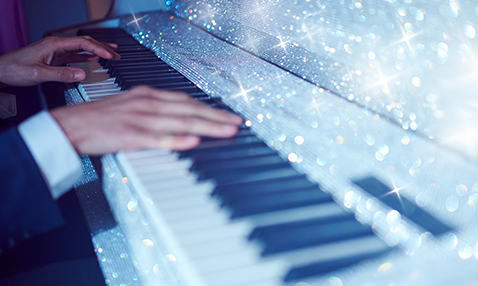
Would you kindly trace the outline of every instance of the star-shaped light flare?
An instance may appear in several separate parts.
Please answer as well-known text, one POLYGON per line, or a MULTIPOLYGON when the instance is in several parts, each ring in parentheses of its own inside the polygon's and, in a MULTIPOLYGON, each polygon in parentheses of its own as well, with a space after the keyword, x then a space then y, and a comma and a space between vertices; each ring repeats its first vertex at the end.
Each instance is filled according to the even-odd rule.
POLYGON ((405 31, 402 25, 402 24, 397 25, 399 26, 402 34, 402 38, 396 41, 392 42, 390 46, 394 46, 400 43, 404 42, 406 43, 408 48, 411 49, 412 49, 410 42, 411 39, 416 37, 423 33, 425 31, 421 31, 417 33, 415 33, 411 31, 405 31))
MULTIPOLYGON (((309 29, 303 29, 302 32, 306 34, 304 37, 301 37, 301 40, 308 39, 311 43, 315 43, 315 41, 311 38, 315 35, 321 32, 321 30, 317 30, 311 33, 309 29)), ((306 26, 306 23, 303 23, 302 26, 306 26)))
POLYGON ((320 110, 320 106, 324 105, 326 103, 325 100, 319 101, 318 99, 314 98, 312 101, 312 106, 308 107, 306 110, 310 110, 315 109, 318 115, 321 116, 322 114, 320 110))
POLYGON ((139 21, 147 16, 147 15, 142 16, 144 17, 136 18, 136 17, 134 13, 132 11, 131 13, 132 15, 134 20, 126 24, 129 25, 133 23, 135 23, 137 26, 139 30, 140 28, 138 21, 139 21))
POLYGON ((405 185, 401 187, 397 187, 394 181, 392 180, 393 189, 389 192, 381 196, 380 198, 386 196, 395 194, 398 198, 402 207, 402 209, 406 211, 405 206, 403 203, 402 196, 401 198, 400 191, 405 188, 410 184, 405 185))
POLYGON ((279 39, 280 43, 274 46, 274 48, 276 47, 280 47, 284 49, 284 51, 288 51, 286 49, 287 45, 290 41, 289 40, 285 41, 283 40, 281 36, 277 36, 276 38, 279 39))
POLYGON ((249 92, 255 89, 256 88, 252 88, 245 90, 240 82, 239 85, 239 86, 241 90, 240 92, 236 94, 231 96, 232 98, 241 97, 242 97, 247 104, 249 104, 249 101, 247 96, 249 92))
POLYGON ((389 82, 392 80, 397 78, 401 76, 401 73, 397 73, 391 76, 387 77, 383 74, 381 69, 378 65, 377 70, 377 71, 379 79, 373 83, 370 84, 365 86, 362 90, 363 91, 364 91, 375 88, 378 86, 383 86, 382 90, 384 94, 388 97, 386 98, 390 101, 393 101, 393 97, 389 88, 389 82))

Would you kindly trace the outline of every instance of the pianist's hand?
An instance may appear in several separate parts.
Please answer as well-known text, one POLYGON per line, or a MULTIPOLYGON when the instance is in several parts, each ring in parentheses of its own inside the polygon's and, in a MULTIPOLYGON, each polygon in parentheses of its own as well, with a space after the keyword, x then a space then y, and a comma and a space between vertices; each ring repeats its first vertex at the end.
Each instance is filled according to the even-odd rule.
POLYGON ((18 86, 27 86, 49 81, 71 82, 80 81, 84 79, 86 75, 82 69, 62 66, 67 63, 90 61, 96 61, 100 57, 108 59, 118 59, 121 57, 114 51, 117 47, 117 44, 101 43, 88 36, 67 38, 48 37, 21 49, 0 56, 0 84, 18 86), (94 55, 80 54, 82 52, 89 52, 94 55))
POLYGON ((125 93, 105 100, 81 104, 74 106, 59 108, 51 111, 52 115, 63 129, 72 144, 79 154, 97 155, 114 152, 121 150, 146 149, 158 148, 163 149, 181 150, 193 148, 200 142, 199 136, 226 137, 233 136, 237 131, 237 126, 242 123, 242 119, 238 116, 214 109, 190 98, 187 94, 166 91, 162 91, 146 87, 137 87, 125 93))

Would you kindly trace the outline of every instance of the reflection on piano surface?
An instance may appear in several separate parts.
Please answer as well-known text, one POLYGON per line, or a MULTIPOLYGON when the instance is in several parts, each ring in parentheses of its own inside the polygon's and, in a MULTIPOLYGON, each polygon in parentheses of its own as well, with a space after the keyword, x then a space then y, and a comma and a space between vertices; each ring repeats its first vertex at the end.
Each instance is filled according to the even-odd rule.
MULTIPOLYGON (((80 65, 89 73, 78 89, 85 100, 99 100, 140 84, 185 92, 197 99, 218 107, 237 111, 247 120, 238 134, 230 139, 205 138, 197 149, 178 153, 154 150, 106 156, 103 160, 105 192, 131 250, 130 257, 138 274, 134 283, 157 285, 447 285, 454 283, 466 285, 476 282, 472 274, 478 252, 475 207, 478 197, 477 171, 473 160, 432 140, 432 115, 437 110, 432 83, 439 81, 442 69, 454 67, 455 63, 447 65, 442 42, 433 43, 434 32, 423 32, 426 41, 418 41, 418 28, 426 29, 422 21, 428 17, 422 8, 390 1, 365 8, 363 3, 312 4, 306 1, 288 7, 267 3, 253 3, 246 9, 243 2, 209 4, 168 1, 173 14, 164 12, 127 16, 120 20, 121 29, 80 30, 102 41, 118 42, 122 60, 80 65), (437 67, 430 72, 416 66, 417 59, 434 63, 428 49, 435 51, 437 67), (385 19, 391 12, 405 30, 395 29, 385 19), (312 42, 302 43, 299 33, 311 33, 314 26, 318 35, 306 37, 312 42), (408 38, 398 43, 392 40, 399 34, 408 38), (277 20, 290 17, 290 26, 277 20), (384 82, 378 75, 390 74, 384 82), (382 20, 386 28, 376 26, 382 20)), ((467 14, 446 1, 438 14, 429 9, 431 22, 439 16, 463 22, 465 38, 474 39, 473 24, 467 14)), ((113 258, 107 258, 106 247, 97 243, 98 255, 109 283, 121 283, 117 272, 107 272, 113 258)), ((455 46, 471 55, 473 42, 464 49, 464 42, 455 46)), ((456 56, 447 47, 446 58, 456 56)))

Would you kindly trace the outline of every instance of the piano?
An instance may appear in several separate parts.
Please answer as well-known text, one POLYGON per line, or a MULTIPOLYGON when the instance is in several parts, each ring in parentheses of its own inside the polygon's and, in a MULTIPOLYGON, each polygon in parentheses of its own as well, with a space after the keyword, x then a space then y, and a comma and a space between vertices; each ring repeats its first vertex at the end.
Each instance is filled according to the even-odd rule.
MULTIPOLYGON (((102 169, 95 169, 89 157, 84 158, 84 176, 75 187, 92 232, 92 238, 107 285, 238 285, 263 286, 296 285, 474 285, 477 281, 478 235, 475 211, 478 200, 477 169, 473 154, 452 144, 442 144, 434 122, 440 111, 436 98, 451 91, 442 73, 458 64, 452 60, 471 56, 474 45, 473 13, 452 1, 437 5, 386 2, 362 3, 312 3, 305 1, 291 5, 262 1, 221 1, 213 2, 166 1, 164 10, 126 15, 100 23, 58 31, 53 34, 87 34, 99 40, 118 43, 122 60, 76 64, 87 71, 87 78, 76 85, 69 85, 65 94, 70 104, 100 100, 137 85, 146 84, 159 88, 186 92, 191 96, 214 106, 241 114, 246 120, 236 136, 230 139, 205 138, 197 148, 189 151, 148 150, 107 155, 102 158, 102 169), (438 33, 446 39, 438 43, 422 19, 435 23, 440 17, 448 19, 438 33), (445 42, 454 35, 463 41, 445 42), (453 30, 460 23, 462 30, 453 30)), ((460 71, 469 72, 466 60, 461 59, 460 71)), ((461 86, 458 90, 466 95, 468 89, 461 86)))

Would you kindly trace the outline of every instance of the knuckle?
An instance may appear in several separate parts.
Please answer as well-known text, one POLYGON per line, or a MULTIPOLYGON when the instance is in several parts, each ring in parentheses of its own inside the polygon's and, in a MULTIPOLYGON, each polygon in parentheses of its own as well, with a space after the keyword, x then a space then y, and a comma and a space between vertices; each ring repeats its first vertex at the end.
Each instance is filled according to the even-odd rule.
POLYGON ((31 81, 38 82, 39 82, 40 72, 38 68, 37 67, 33 67, 30 71, 30 75, 28 76, 33 80, 31 81))
POLYGON ((131 108, 138 110, 146 110, 150 109, 151 105, 151 101, 147 98, 143 97, 136 97, 131 104, 131 108))
POLYGON ((184 120, 185 120, 184 122, 185 126, 187 126, 192 130, 197 130, 201 128, 203 121, 195 117, 185 117, 184 120))
POLYGON ((43 41, 49 43, 51 43, 57 41, 57 37, 52 36, 48 36, 44 38, 43 41))
POLYGON ((61 81, 65 81, 70 79, 70 72, 65 69, 61 68, 57 70, 57 78, 61 81))

